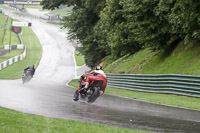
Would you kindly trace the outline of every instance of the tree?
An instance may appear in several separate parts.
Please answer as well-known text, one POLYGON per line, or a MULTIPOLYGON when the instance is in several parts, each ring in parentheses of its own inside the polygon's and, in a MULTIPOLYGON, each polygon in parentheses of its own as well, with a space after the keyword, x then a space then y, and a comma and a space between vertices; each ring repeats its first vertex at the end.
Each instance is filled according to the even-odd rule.
POLYGON ((159 4, 160 0, 140 0, 142 1, 134 0, 124 0, 124 15, 127 20, 131 34, 134 34, 136 40, 141 43, 147 45, 145 46, 150 46, 157 49, 157 48, 161 48, 165 46, 167 42, 171 37, 170 32, 170 26, 168 22, 166 17, 165 17, 168 12, 163 11, 159 6, 159 4))
POLYGON ((76 10, 76 8, 81 8, 82 6, 82 1, 78 0, 45 0, 41 1, 41 6, 42 4, 44 9, 49 9, 54 10, 55 8, 59 8, 60 4, 61 5, 73 6, 76 10))
POLYGON ((187 42, 193 40, 200 40, 200 7, 200 1, 198 0, 177 0, 173 8, 172 7, 172 12, 170 15, 169 20, 171 24, 173 29, 173 33, 175 33, 177 34, 187 42))
POLYGON ((111 0, 107 0, 106 2, 106 6, 101 13, 100 17, 100 21, 97 23, 99 24, 101 28, 100 32, 102 32, 105 37, 104 37, 107 42, 106 42, 110 47, 113 55, 118 56, 122 56, 128 53, 133 53, 141 49, 142 45, 136 41, 130 33, 130 29, 129 31, 127 20, 124 15, 123 12, 124 9, 122 0, 114 0, 116 1, 111 0))
POLYGON ((102 49, 97 40, 95 37, 97 36, 95 31, 94 30, 95 25, 96 25, 100 18, 99 17, 100 11, 104 8, 105 4, 105 0, 54 0, 50 0, 52 1, 47 0, 43 0, 42 3, 43 7, 48 9, 52 9, 58 8, 61 4, 65 4, 73 7, 71 15, 67 16, 65 16, 63 20, 64 22, 64 27, 68 27, 69 31, 68 33, 69 35, 69 39, 79 39, 80 43, 82 43, 83 47, 83 48, 80 49, 82 54, 85 55, 86 63, 88 66, 93 67, 97 61, 106 56, 104 49, 102 49))
POLYGON ((51 9, 58 8, 61 4, 65 4, 69 6, 73 7, 71 15, 64 17, 64 26, 69 28, 69 35, 70 39, 79 39, 83 46, 81 49, 81 53, 85 55, 87 64, 92 67, 100 60, 106 56, 112 54, 118 57, 129 53, 133 53, 147 46, 153 49, 163 49, 170 44, 175 45, 181 40, 189 41, 194 40, 200 40, 200 4, 199 0, 43 0, 42 3, 44 8, 51 9))

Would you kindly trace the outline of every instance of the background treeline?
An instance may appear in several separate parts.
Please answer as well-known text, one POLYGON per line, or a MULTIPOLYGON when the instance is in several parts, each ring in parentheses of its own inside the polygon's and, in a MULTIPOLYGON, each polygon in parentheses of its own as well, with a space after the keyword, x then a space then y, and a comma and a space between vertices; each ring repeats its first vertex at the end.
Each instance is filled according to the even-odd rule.
POLYGON ((81 52, 86 58, 86 64, 92 67, 107 55, 112 55, 116 57, 120 57, 129 53, 134 53, 143 48, 144 47, 149 47, 154 50, 163 49, 170 45, 176 45, 180 41, 188 42, 193 40, 200 41, 200 0, 43 0, 42 5, 47 9, 53 9, 58 7, 63 4, 73 7, 71 15, 64 17, 64 26, 69 28, 70 39, 78 39, 82 44, 81 52))

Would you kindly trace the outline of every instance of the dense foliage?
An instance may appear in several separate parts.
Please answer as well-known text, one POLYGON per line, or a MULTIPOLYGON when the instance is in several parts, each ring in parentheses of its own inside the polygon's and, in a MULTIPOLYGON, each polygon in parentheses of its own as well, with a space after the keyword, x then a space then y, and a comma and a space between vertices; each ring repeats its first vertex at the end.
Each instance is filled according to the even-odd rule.
POLYGON ((42 4, 44 8, 51 9, 58 8, 61 4, 65 4, 73 7, 71 15, 64 17, 64 27, 68 27, 69 29, 69 38, 79 40, 83 47, 80 49, 82 54, 85 55, 86 63, 88 66, 93 67, 97 61, 98 62, 101 59, 107 55, 104 47, 100 45, 98 36, 98 31, 95 31, 95 26, 99 20, 100 11, 102 11, 105 6, 105 0, 58 0, 60 1, 54 0, 50 0, 52 1, 46 0, 42 0, 42 4))
POLYGON ((83 46, 81 52, 85 55, 87 64, 92 67, 104 57, 111 54, 117 57, 119 57, 129 53, 133 53, 144 47, 150 47, 153 49, 162 49, 171 44, 173 45, 179 41, 183 40, 186 42, 193 40, 200 41, 200 0, 80 0, 43 0, 42 3, 45 9, 53 9, 63 4, 73 7, 71 15, 64 18, 65 23, 64 26, 69 28, 69 34, 71 39, 79 39, 83 46))

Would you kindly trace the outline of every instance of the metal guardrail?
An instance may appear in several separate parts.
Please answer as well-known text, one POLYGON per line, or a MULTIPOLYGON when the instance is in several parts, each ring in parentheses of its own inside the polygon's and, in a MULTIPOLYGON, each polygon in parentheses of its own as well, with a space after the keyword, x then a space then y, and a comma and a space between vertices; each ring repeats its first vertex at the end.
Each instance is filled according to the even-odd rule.
POLYGON ((138 74, 112 74, 108 73, 106 74, 108 81, 108 86, 111 87, 131 90, 144 92, 161 93, 171 94, 182 95, 186 96, 199 97, 200 99, 200 76, 193 75, 189 75, 169 74, 160 74, 156 75, 138 74))

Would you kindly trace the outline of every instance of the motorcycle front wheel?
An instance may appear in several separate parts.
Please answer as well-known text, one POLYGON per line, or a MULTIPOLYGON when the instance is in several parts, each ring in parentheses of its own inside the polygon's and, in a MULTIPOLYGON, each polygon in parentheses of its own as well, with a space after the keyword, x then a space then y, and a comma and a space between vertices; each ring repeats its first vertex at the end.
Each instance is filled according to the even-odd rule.
POLYGON ((91 95, 88 96, 87 102, 89 103, 93 103, 97 98, 100 94, 99 89, 96 87, 95 87, 91 88, 90 92, 91 90, 91 95))

